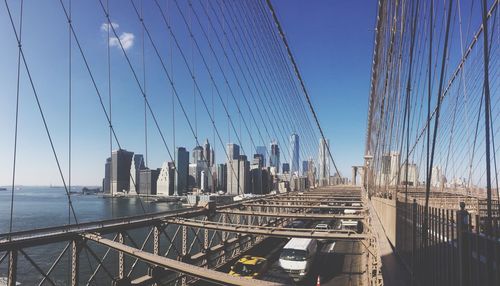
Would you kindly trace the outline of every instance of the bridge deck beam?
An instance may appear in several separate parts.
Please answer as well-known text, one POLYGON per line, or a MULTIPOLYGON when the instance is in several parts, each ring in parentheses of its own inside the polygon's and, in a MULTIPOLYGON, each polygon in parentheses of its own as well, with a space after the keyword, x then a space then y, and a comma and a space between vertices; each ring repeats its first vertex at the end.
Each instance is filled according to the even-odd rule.
POLYGON ((194 227, 237 233, 268 236, 289 238, 293 237, 298 238, 328 239, 335 240, 361 240, 369 237, 365 234, 359 234, 349 230, 331 230, 299 229, 292 229, 276 227, 258 226, 252 226, 236 224, 192 220, 180 218, 173 218, 164 220, 168 223, 194 227))
POLYGON ((349 219, 360 220, 366 217, 363 215, 349 215, 327 214, 312 214, 306 213, 276 212, 254 211, 238 210, 228 209, 223 210, 219 210, 218 213, 222 213, 240 215, 247 215, 269 217, 278 217, 298 219, 311 219, 309 220, 316 219, 349 219))
POLYGON ((126 254, 139 259, 147 263, 173 270, 206 281, 228 285, 257 286, 263 286, 280 285, 275 283, 260 280, 243 278, 232 276, 228 274, 209 269, 203 268, 179 261, 156 255, 107 239, 95 234, 82 234, 87 239, 126 254))

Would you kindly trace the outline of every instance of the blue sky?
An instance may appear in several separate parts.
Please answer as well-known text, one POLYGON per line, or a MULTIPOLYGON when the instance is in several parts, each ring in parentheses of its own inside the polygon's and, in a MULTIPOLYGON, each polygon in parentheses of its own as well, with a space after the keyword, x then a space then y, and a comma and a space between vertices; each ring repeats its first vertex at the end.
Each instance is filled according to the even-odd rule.
MULTIPOLYGON (((331 140, 332 152, 343 175, 350 175, 350 165, 362 164, 373 41, 373 30, 376 13, 376 1, 325 1, 273 0, 274 5, 310 94, 326 136, 331 140)), ((68 170, 68 27, 59 1, 25 1, 22 40, 25 54, 65 176, 68 170)), ((105 158, 109 155, 108 125, 76 45, 73 39, 72 55, 73 124, 72 147, 72 184, 98 185, 103 175, 105 158)), ((25 70, 22 68, 21 76, 17 174, 16 183, 28 185, 62 184, 25 70)), ((141 153, 145 152, 143 100, 122 53, 112 39, 111 43, 113 118, 114 126, 123 148, 141 153)), ((11 183, 16 90, 17 45, 4 4, 0 8, 0 98, 0 155, 4 162, 0 166, 0 186, 11 183)), ((106 21, 98 1, 73 1, 73 23, 107 109, 107 35, 102 26, 106 21)), ((146 85, 151 104, 170 149, 173 145, 171 91, 151 45, 146 41, 146 85)), ((127 53, 142 83, 142 30, 132 7, 128 1, 110 1, 112 21, 117 24, 116 31, 126 45, 127 53)), ((153 1, 144 1, 144 19, 159 49, 169 58, 169 36, 153 1)), ((188 73, 181 67, 183 63, 179 52, 174 50, 172 54, 175 81, 188 113, 194 114, 193 84, 188 73)), ((170 157, 148 114, 149 166, 155 168, 170 157)), ((187 123, 176 103, 176 144, 191 149, 196 145, 187 123)), ((197 108, 197 131, 201 142, 208 138, 213 143, 213 131, 198 97, 197 108)), ((203 69, 200 57, 194 56, 192 62, 200 77, 199 84, 206 98, 210 99, 214 92, 203 69)), ((172 12, 172 26, 182 45, 190 47, 188 33, 178 13, 172 12)), ((228 135, 227 123, 220 105, 215 114, 216 123, 220 128, 224 143, 235 140, 234 134, 228 135)), ((317 143, 305 140, 304 154, 317 156, 317 143)), ((19 11, 19 1, 8 1, 17 26, 19 11)), ((243 132, 241 136, 246 149, 251 149, 248 136, 243 132)), ((173 2, 160 1, 163 8, 175 10, 173 2)), ((223 157, 220 143, 215 139, 218 161, 223 157)), ((240 119, 235 115, 235 124, 238 129, 247 118, 240 119)), ((199 28, 192 28, 201 42, 202 38, 199 28)), ((179 1, 181 9, 187 9, 186 1, 179 1)), ((185 47, 187 57, 196 53, 185 47)), ((221 74, 214 72, 216 79, 221 82, 221 74)), ((208 50, 206 43, 201 43, 204 52, 208 50)), ((256 128, 249 123, 251 131, 255 133, 256 128)), ((234 111, 234 102, 227 105, 234 111)), ((200 5, 200 1, 194 1, 195 5, 200 5)))

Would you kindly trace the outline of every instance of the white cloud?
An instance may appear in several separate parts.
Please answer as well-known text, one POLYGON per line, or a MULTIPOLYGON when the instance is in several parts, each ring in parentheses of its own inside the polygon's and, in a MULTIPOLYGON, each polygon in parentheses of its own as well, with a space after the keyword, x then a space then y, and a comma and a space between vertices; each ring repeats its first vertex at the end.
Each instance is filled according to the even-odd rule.
POLYGON ((120 38, 113 37, 109 39, 109 45, 112 47, 120 47, 120 42, 125 50, 127 50, 133 46, 135 37, 134 34, 126 32, 124 32, 118 37, 120 38))
MULTIPOLYGON (((109 43, 108 43, 110 47, 116 47, 120 49, 120 42, 125 50, 129 49, 133 46, 135 37, 133 33, 126 32, 122 32, 118 38, 116 37, 110 37, 109 39, 109 43)), ((109 28, 112 27, 114 28, 114 32, 118 33, 119 24, 114 22, 111 22, 111 24, 107 23, 103 23, 100 28, 102 32, 106 32, 107 33, 109 28)))
MULTIPOLYGON (((100 28, 102 32, 107 32, 110 26, 110 24, 108 23, 103 23, 100 28)), ((118 29, 119 28, 119 24, 115 23, 116 22, 111 22, 111 24, 114 29, 118 29)))

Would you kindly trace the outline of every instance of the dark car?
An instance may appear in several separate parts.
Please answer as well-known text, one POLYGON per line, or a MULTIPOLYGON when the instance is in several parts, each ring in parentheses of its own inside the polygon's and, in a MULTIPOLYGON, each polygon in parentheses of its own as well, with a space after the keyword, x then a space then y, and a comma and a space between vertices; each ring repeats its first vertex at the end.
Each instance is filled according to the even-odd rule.
POLYGON ((301 220, 295 220, 293 221, 286 226, 286 228, 306 228, 307 226, 306 222, 301 220))

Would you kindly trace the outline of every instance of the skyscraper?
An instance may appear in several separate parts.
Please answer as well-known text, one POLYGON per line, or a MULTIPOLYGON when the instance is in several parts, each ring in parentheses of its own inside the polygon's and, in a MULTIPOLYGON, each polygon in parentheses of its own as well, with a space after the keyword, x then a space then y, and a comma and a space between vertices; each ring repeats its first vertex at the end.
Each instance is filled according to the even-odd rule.
POLYGON ((309 167, 309 161, 302 161, 302 174, 303 176, 307 176, 309 167))
POLYGON ((283 163, 282 166, 282 172, 283 174, 288 173, 290 173, 290 164, 288 163, 283 163))
POLYGON ((431 173, 431 186, 434 187, 440 187, 442 179, 442 171, 440 167, 441 166, 433 166, 431 173))
POLYGON ((203 192, 207 192, 209 190, 208 187, 208 179, 207 172, 204 170, 201 171, 200 182, 200 190, 203 192))
POLYGON ((144 159, 142 154, 135 154, 133 157, 131 164, 130 173, 130 191, 128 192, 134 193, 134 192, 138 194, 140 193, 140 172, 141 170, 146 168, 144 163, 144 159))
POLYGON ((382 155, 382 168, 381 172, 382 176, 381 179, 383 182, 392 186, 398 185, 398 178, 400 182, 404 180, 404 177, 399 177, 400 161, 400 156, 399 152, 389 152, 382 155))
POLYGON ((271 151, 269 161, 270 161, 269 164, 271 167, 275 167, 277 173, 280 169, 280 154, 279 147, 277 143, 273 141, 270 146, 271 147, 271 151))
POLYGON ((322 138, 320 139, 319 150, 319 169, 319 182, 320 186, 328 185, 330 174, 330 165, 328 147, 329 149, 329 140, 325 140, 322 138))
POLYGON ((240 149, 239 145, 232 143, 228 143, 227 146, 228 161, 231 160, 238 159, 240 155, 240 149))
POLYGON ((192 159, 190 163, 194 164, 198 162, 199 161, 204 159, 204 151, 203 147, 199 146, 196 146, 192 151, 192 159))
POLYGON ((106 160, 105 167, 105 176, 103 180, 103 184, 102 189, 104 193, 109 194, 110 194, 111 190, 111 159, 109 156, 106 160))
POLYGON ((308 182, 308 187, 315 186, 316 180, 316 168, 315 163, 311 157, 307 162, 307 174, 304 175, 307 176, 308 182))
POLYGON ((238 195, 243 194, 248 192, 250 185, 249 173, 250 165, 245 155, 240 155, 239 158, 231 160, 228 164, 227 175, 227 193, 233 195, 238 195), (230 166, 232 166, 232 171, 230 166))
POLYGON ((210 159, 211 167, 215 166, 216 162, 215 161, 215 152, 214 148, 211 148, 210 154, 211 152, 210 159))
POLYGON ((140 189, 142 194, 145 195, 156 195, 157 193, 157 182, 160 171, 160 169, 152 169, 147 168, 140 170, 140 180, 139 178, 140 184, 140 189))
POLYGON ((160 195, 166 196, 170 196, 174 195, 174 179, 175 173, 174 166, 172 162, 164 162, 160 171, 160 173, 157 182, 157 194, 160 195))
POLYGON ((290 166, 290 173, 299 175, 300 167, 299 162, 300 164, 299 151, 299 136, 295 133, 293 133, 290 137, 290 161, 291 159, 290 166))
POLYGON ((238 144, 228 143, 227 146, 227 156, 228 154, 227 163, 227 184, 226 182, 227 193, 237 195, 238 193, 239 166, 240 149, 238 144))
POLYGON ((250 170, 251 188, 250 192, 253 194, 262 194, 263 192, 262 188, 263 190, 262 173, 263 173, 261 168, 253 168, 250 170))
POLYGON ((238 188, 239 168, 239 159, 232 159, 228 161, 227 166, 227 183, 226 181, 227 194, 236 195, 238 195, 238 188))
POLYGON ((401 177, 399 177, 400 171, 400 156, 399 152, 391 152, 390 154, 391 158, 390 165, 390 185, 394 186, 399 184, 401 180, 401 177), (397 180, 399 179, 400 181, 397 180))
POLYGON ((192 189, 198 187, 197 184, 197 182, 199 182, 198 174, 200 170, 198 168, 198 164, 196 163, 191 163, 189 164, 188 179, 188 189, 192 189))
POLYGON ((250 175, 250 164, 245 155, 240 155, 239 164, 239 174, 238 172, 239 177, 238 182, 239 180, 238 194, 245 194, 250 193, 251 184, 250 175))
POLYGON ((262 194, 268 194, 270 191, 272 187, 272 177, 271 177, 268 169, 266 168, 261 169, 262 173, 261 178, 262 182, 262 194))
POLYGON ((266 164, 267 150, 265 146, 256 146, 256 154, 260 154, 261 155, 263 160, 262 163, 264 167, 268 166, 266 164))
POLYGON ((200 160, 195 163, 193 163, 189 164, 189 170, 188 187, 191 188, 196 188, 200 189, 201 187, 201 174, 204 170, 205 171, 205 175, 208 176, 209 170, 207 165, 207 161, 203 160, 200 160))
MULTIPOLYGON (((418 184, 418 168, 416 164, 412 163, 408 164, 403 164, 400 176, 400 181, 402 185, 417 186, 418 184), (406 172, 408 173, 407 176, 408 176, 406 179, 406 172)), ((431 182, 432 184, 432 179, 431 182)))
POLYGON ((224 164, 218 164, 217 167, 217 190, 220 191, 226 192, 227 190, 226 185, 227 187, 227 165, 223 163, 224 164))
POLYGON ((260 154, 254 154, 254 157, 252 163, 253 168, 258 168, 260 169, 265 166, 264 165, 263 163, 264 161, 263 156, 260 154))
POLYGON ((203 149, 204 160, 208 161, 207 162, 209 167, 211 167, 213 164, 212 151, 211 146, 207 138, 204 144, 203 149))
POLYGON ((183 147, 177 147, 177 156, 175 164, 176 169, 175 173, 174 186, 174 190, 177 195, 184 195, 187 191, 187 184, 189 164, 189 152, 183 147))
POLYGON ((120 192, 128 192, 130 189, 130 170, 132 158, 134 153, 127 151, 123 149, 119 149, 112 152, 112 160, 111 164, 112 168, 111 177, 111 186, 113 193, 120 192))

